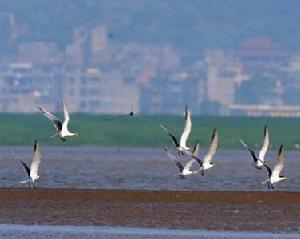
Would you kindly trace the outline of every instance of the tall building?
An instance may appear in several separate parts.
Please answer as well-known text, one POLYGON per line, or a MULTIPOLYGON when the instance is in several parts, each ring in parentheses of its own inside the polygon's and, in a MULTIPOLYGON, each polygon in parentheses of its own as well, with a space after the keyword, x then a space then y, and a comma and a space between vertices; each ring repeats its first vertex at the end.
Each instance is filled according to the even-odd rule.
POLYGON ((205 60, 207 67, 207 100, 212 102, 216 102, 220 104, 221 110, 220 114, 229 114, 226 110, 227 106, 228 106, 234 102, 235 88, 235 84, 236 78, 240 77, 242 71, 242 67, 238 60, 232 56, 224 55, 224 50, 208 50, 205 55, 205 60))
POLYGON ((19 45, 18 50, 18 61, 24 62, 28 62, 34 64, 35 66, 56 65, 60 65, 62 64, 64 60, 63 58, 63 54, 59 51, 56 43, 54 42, 24 42, 19 45))
POLYGON ((83 45, 85 44, 87 37, 86 29, 82 27, 79 27, 74 30, 73 35, 73 42, 72 42, 66 46, 65 51, 65 64, 66 66, 75 67, 80 67, 83 65, 84 61, 84 56, 83 45))
POLYGON ((85 71, 78 70, 73 72, 66 72, 64 84, 64 98, 72 111, 113 114, 128 113, 133 110, 133 103, 137 100, 137 108, 138 110, 139 93, 135 84, 127 84, 123 82, 121 73, 116 72, 104 73, 98 68, 90 68, 85 71))
POLYGON ((56 74, 42 71, 35 69, 31 63, 12 63, 6 67, 6 71, 0 71, 0 112, 35 112, 37 109, 37 105, 44 105, 48 110, 55 111, 57 107, 58 99, 61 99, 60 91, 57 85, 60 80, 56 74))
POLYGON ((97 66, 100 62, 101 63, 109 61, 110 57, 110 53, 108 49, 107 48, 108 41, 107 34, 106 26, 102 25, 97 25, 96 27, 91 30, 90 37, 90 62, 93 66, 97 66))

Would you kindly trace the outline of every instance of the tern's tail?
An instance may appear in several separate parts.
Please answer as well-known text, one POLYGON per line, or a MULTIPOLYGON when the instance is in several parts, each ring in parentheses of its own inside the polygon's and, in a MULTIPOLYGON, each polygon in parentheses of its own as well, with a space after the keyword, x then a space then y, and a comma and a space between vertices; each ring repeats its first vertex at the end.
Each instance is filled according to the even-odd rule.
POLYGON ((21 181, 18 183, 25 184, 26 184, 30 182, 30 180, 28 179, 21 181))

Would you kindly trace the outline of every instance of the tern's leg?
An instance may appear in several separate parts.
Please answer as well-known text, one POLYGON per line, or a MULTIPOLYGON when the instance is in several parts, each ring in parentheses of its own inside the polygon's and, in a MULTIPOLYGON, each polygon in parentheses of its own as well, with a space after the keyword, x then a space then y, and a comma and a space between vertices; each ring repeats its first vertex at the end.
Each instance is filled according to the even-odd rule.
POLYGON ((36 189, 35 183, 33 181, 33 188, 36 189))
POLYGON ((65 142, 67 140, 64 138, 60 138, 62 142, 65 142))
POLYGON ((274 189, 273 183, 272 185, 271 183, 271 188, 274 189))
POLYGON ((31 189, 30 182, 28 184, 28 189, 30 190, 31 189))
POLYGON ((202 168, 201 173, 201 175, 204 176, 204 170, 202 168))
POLYGON ((268 187, 268 189, 272 189, 271 188, 269 180, 267 183, 268 187))

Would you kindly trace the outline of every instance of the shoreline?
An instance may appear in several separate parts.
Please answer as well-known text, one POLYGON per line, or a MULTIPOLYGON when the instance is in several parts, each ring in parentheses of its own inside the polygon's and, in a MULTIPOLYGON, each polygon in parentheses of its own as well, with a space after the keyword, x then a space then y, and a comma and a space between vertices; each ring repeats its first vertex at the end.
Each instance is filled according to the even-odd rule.
POLYGON ((146 191, 91 189, 47 189, 39 188, 35 190, 7 188, 0 188, 0 223, 4 224, 45 225, 101 226, 135 227, 206 230, 271 232, 275 233, 282 232, 296 233, 300 231, 300 192, 264 192, 204 191, 191 192, 187 191, 146 191))
POLYGON ((52 237, 56 236, 57 237, 68 236, 68 238, 85 238, 90 235, 93 238, 110 238, 111 235, 114 238, 141 238, 157 238, 158 236, 161 238, 185 238, 198 239, 202 238, 204 239, 208 238, 223 239, 225 238, 248 239, 299 239, 299 233, 282 233, 260 232, 238 231, 223 231, 201 230, 195 230, 191 229, 187 230, 181 229, 155 228, 118 227, 98 226, 68 226, 46 225, 29 225, 7 224, 0 224, 0 238, 2 234, 15 236, 17 234, 19 238, 26 238, 27 234, 34 235, 34 238, 43 238, 46 236, 52 237))

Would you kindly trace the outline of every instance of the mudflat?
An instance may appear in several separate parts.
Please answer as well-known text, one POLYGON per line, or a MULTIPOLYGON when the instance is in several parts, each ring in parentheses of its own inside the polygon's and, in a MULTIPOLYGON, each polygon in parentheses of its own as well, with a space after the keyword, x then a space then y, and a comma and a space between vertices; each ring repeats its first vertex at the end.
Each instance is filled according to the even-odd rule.
POLYGON ((190 229, 221 230, 246 231, 285 232, 300 232, 300 192, 269 192, 201 191, 141 191, 119 190, 53 189, 45 189, 39 188, 34 190, 2 188, 0 192, 0 223, 58 225, 115 226, 190 229))

